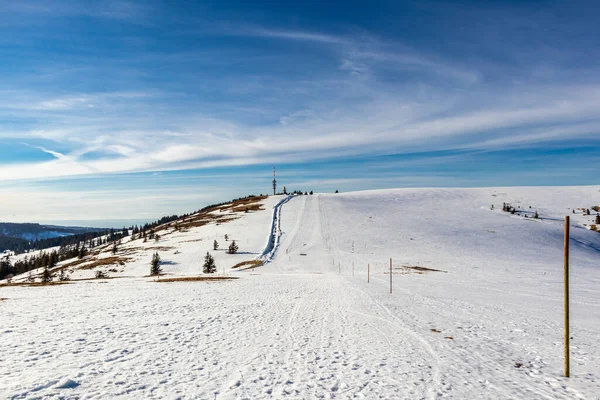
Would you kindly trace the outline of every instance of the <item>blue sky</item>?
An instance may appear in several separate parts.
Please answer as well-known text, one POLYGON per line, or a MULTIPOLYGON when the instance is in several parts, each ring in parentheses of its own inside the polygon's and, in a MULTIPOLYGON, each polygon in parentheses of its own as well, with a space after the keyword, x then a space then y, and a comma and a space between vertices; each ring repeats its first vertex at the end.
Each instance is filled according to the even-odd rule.
POLYGON ((277 165, 280 183, 290 188, 320 191, 373 189, 395 187, 558 185, 599 184, 600 120, 600 2, 510 1, 368 1, 289 2, 207 1, 10 1, 0 1, 0 220, 25 221, 138 220, 191 211, 213 202, 269 190, 272 166, 277 165))

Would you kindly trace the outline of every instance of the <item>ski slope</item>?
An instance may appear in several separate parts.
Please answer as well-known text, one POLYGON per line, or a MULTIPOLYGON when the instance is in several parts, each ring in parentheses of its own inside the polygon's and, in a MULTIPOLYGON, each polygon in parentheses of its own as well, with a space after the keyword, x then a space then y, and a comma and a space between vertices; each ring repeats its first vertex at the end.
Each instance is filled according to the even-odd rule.
POLYGON ((234 261, 221 254, 217 263, 226 265, 226 274, 240 279, 216 283, 198 282, 159 283, 140 275, 149 261, 141 258, 125 266, 122 275, 135 277, 46 287, 0 287, 0 309, 3 325, 0 335, 0 397, 7 398, 177 398, 230 399, 330 398, 401 399, 467 398, 600 399, 600 302, 600 234, 588 229, 592 217, 571 209, 600 204, 599 186, 572 188, 401 189, 294 197, 287 201, 270 197, 264 209, 226 224, 203 226, 168 238, 171 247, 184 246, 171 273, 182 276, 197 271, 197 260, 212 237, 230 233, 241 243, 253 243, 245 258, 268 256, 265 265, 244 272, 229 269, 234 261), (562 378, 562 217, 572 215, 571 288, 572 378, 562 378), (500 211, 505 201, 542 215, 539 221, 500 211), (389 293, 389 259, 393 259, 393 293, 389 293), (402 266, 429 268, 419 271, 402 266), (367 264, 371 273, 367 283, 367 264))

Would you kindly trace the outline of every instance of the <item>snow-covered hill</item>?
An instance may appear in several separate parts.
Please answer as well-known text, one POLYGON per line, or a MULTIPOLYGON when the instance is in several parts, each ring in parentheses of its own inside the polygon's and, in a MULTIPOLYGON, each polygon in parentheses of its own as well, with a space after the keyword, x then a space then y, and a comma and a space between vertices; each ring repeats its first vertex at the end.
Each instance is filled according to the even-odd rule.
POLYGON ((136 240, 121 244, 116 255, 108 248, 77 265, 69 266, 73 278, 90 278, 98 267, 118 279, 77 281, 64 285, 34 287, 16 286, 0 287, 3 327, 0 344, 0 397, 19 398, 50 396, 100 398, 123 396, 138 398, 368 398, 533 398, 600 398, 600 302, 600 233, 590 230, 594 216, 583 211, 600 204, 600 187, 556 188, 403 189, 294 197, 273 210, 284 198, 279 195, 262 200, 260 208, 247 213, 238 206, 198 217, 196 226, 163 228, 158 242, 136 240), (563 216, 572 216, 571 271, 572 378, 562 378, 562 272, 563 216), (148 276, 151 254, 159 251, 167 277, 200 276, 203 255, 208 251, 215 255, 219 273, 240 279, 216 282, 159 282, 148 276), (240 244, 240 255, 211 250, 215 239, 225 248, 224 234, 240 244), (231 269, 235 264, 265 258, 268 263, 248 270, 231 269), (393 293, 389 293, 389 259, 393 260, 393 293), (502 211, 503 202, 520 210, 515 215, 502 211), (98 261, 114 256, 123 258, 110 266, 98 261), (540 219, 531 218, 537 210, 540 219))

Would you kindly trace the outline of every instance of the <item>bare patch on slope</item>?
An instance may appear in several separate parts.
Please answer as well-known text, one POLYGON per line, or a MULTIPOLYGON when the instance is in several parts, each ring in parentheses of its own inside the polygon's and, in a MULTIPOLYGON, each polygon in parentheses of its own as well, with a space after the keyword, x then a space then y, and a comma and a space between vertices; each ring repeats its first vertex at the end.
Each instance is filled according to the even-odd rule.
POLYGON ((222 281, 240 279, 237 277, 215 276, 200 276, 196 277, 190 277, 172 278, 160 279, 153 281, 156 282, 182 282, 205 281, 222 281))
POLYGON ((237 269, 239 268, 241 270, 255 268, 259 266, 263 263, 261 260, 251 260, 247 261, 244 261, 237 264, 232 267, 233 269, 237 269), (241 267, 246 267, 244 268, 241 267))

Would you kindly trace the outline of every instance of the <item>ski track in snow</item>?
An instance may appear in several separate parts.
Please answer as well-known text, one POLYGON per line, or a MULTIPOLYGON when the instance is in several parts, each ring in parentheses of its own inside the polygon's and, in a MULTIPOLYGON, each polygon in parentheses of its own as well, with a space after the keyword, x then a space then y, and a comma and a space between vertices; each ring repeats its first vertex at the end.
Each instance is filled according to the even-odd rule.
MULTIPOLYGON (((561 215, 568 206, 583 206, 597 199, 598 188, 439 189, 412 189, 294 197, 278 200, 271 214, 249 216, 253 224, 271 224, 271 238, 262 255, 268 262, 255 270, 234 273, 242 279, 224 282, 156 283, 142 277, 37 288, 0 288, 5 301, 0 302, 0 398, 88 398, 313 399, 509 399, 600 399, 600 334, 596 331, 600 320, 597 297, 600 286, 597 251, 600 234, 574 228, 572 250, 572 379, 562 378, 562 302, 561 215), (489 203, 505 201, 534 204, 542 215, 556 215, 543 221, 529 221, 489 209, 489 203), (394 294, 389 294, 389 257, 395 266, 416 265, 447 271, 412 274, 394 273, 394 294), (366 282, 367 263, 371 263, 371 283, 366 282)), ((245 236, 257 233, 238 219, 232 226, 202 227, 188 235, 205 234, 204 246, 210 246, 217 229, 244 243, 245 236)), ((189 263, 207 251, 188 245, 181 257, 193 251, 189 263)), ((182 257, 176 271, 192 271, 182 257)), ((249 252, 259 246, 260 238, 253 238, 249 252)), ((220 252, 217 263, 230 259, 220 252)))

